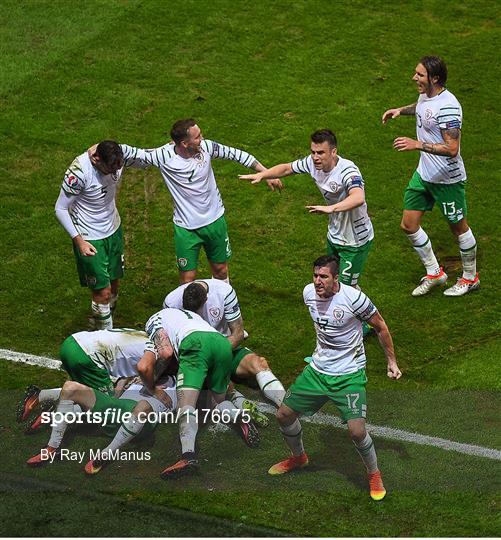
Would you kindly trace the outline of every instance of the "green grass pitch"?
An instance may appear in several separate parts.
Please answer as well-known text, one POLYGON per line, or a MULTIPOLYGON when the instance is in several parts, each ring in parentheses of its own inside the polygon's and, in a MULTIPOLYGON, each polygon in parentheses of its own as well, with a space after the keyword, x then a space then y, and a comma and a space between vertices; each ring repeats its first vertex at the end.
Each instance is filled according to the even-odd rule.
MULTIPOLYGON (((2 1, 0 73, 0 246, 0 347, 55 358, 62 339, 86 326, 89 296, 78 284, 69 240, 52 211, 66 166, 88 146, 107 137, 142 147, 156 147, 168 140, 169 127, 177 118, 196 117, 207 138, 249 150, 267 166, 307 155, 311 131, 328 126, 338 134, 340 154, 358 164, 366 181, 367 200, 376 236, 361 285, 382 312, 392 332, 403 377, 398 383, 387 380, 384 357, 374 338, 367 341, 369 422, 488 448, 499 448, 499 262, 499 79, 499 12, 494 1, 329 2, 325 0, 231 1, 90 0, 86 2, 2 1), (417 300, 409 296, 423 271, 399 226, 402 192, 418 160, 417 153, 395 153, 391 142, 398 135, 414 136, 412 118, 400 118, 383 127, 380 118, 385 109, 412 103, 417 95, 411 77, 418 59, 425 54, 441 54, 449 65, 449 87, 463 104, 462 153, 468 173, 469 221, 477 238, 481 291, 466 297, 446 299, 438 291, 417 300)), ((15 404, 26 384, 55 385, 65 380, 62 373, 0 361, 0 492, 0 536, 499 536, 499 461, 375 437, 378 454, 389 495, 377 505, 368 498, 363 468, 344 430, 311 424, 303 426, 311 468, 283 479, 267 476, 267 468, 287 454, 275 424, 263 431, 261 448, 247 450, 232 432, 214 433, 204 428, 199 437, 203 465, 201 476, 172 483, 159 481, 158 472, 178 455, 176 426, 157 430, 150 462, 122 462, 89 480, 75 463, 62 463, 33 472, 24 461, 46 443, 46 432, 27 438, 14 420, 15 404)), ((314 332, 300 292, 310 279, 311 261, 324 252, 326 217, 308 215, 305 204, 320 204, 320 194, 306 175, 287 178, 281 195, 236 179, 245 170, 232 162, 213 162, 224 203, 234 252, 229 274, 240 298, 250 346, 268 357, 277 375, 289 385, 313 349, 314 332)), ((178 281, 174 262, 170 198, 157 170, 126 172, 118 203, 125 229, 127 268, 114 325, 141 327, 178 281)), ((460 271, 458 249, 437 209, 423 223, 452 281, 460 271)), ((106 439, 87 432, 71 438, 72 450, 103 446, 106 439)))

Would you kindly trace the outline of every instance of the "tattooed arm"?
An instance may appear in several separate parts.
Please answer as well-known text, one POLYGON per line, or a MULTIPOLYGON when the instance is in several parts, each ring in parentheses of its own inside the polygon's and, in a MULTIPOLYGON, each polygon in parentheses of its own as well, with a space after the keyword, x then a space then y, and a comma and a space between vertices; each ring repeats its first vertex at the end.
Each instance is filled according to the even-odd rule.
POLYGON ((444 141, 443 143, 432 143, 419 141, 406 137, 400 137, 396 138, 393 145, 396 150, 401 151, 406 151, 417 150, 436 155, 452 157, 456 157, 459 151, 461 131, 457 128, 446 130, 441 130, 444 141))
POLYGON ((154 351, 148 349, 144 351, 142 358, 138 361, 137 368, 138 372, 145 386, 152 395, 155 395, 155 384, 156 378, 159 374, 156 365, 159 362, 169 361, 173 354, 173 348, 169 339, 166 333, 162 328, 153 335, 154 351))
POLYGON ((416 108, 416 103, 410 105, 398 108, 388 110, 383 114, 382 119, 384 125, 389 119, 393 119, 401 115, 408 115, 410 116, 415 114, 416 108))
POLYGON ((441 143, 434 143, 422 142, 422 151, 432 154, 452 157, 456 157, 459 151, 461 132, 459 128, 453 128, 455 129, 443 130, 440 131, 445 142, 441 143))
POLYGON ((228 323, 229 329, 230 327, 231 335, 227 337, 231 344, 233 349, 234 349, 240 345, 244 338, 244 329, 243 320, 240 316, 239 318, 235 320, 228 323))
MULTIPOLYGON (((266 178, 266 182, 269 188, 273 191, 277 188, 279 192, 284 188, 280 178, 266 178)), ((267 170, 256 158, 251 165, 252 169, 259 173, 267 170)))

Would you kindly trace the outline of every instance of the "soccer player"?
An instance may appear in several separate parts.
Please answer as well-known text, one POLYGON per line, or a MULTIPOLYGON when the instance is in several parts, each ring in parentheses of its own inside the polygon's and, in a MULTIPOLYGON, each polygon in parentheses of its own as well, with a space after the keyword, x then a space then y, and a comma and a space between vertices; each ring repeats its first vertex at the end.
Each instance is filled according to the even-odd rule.
POLYGON ((322 194, 327 205, 317 206, 305 206, 312 213, 322 213, 329 214, 329 222, 327 234, 327 254, 336 256, 340 262, 339 281, 352 287, 357 285, 367 259, 374 235, 372 224, 367 212, 367 205, 365 201, 364 182, 361 172, 353 162, 340 156, 338 152, 337 138, 330 129, 321 129, 311 135, 311 155, 292 162, 280 164, 257 174, 240 175, 239 178, 257 183, 264 179, 277 178, 303 173, 309 174, 322 194))
MULTIPOLYGON (((166 296, 163 306, 172 308, 185 309, 195 312, 214 328, 227 337, 233 347, 233 359, 231 377, 236 380, 255 378, 264 396, 275 403, 279 407, 285 394, 285 388, 272 372, 266 359, 243 345, 244 335, 244 325, 236 292, 231 285, 216 279, 200 279, 188 284, 181 285, 166 296)), ((268 425, 268 419, 264 414, 259 412, 255 404, 249 401, 237 390, 233 390, 231 401, 238 406, 249 410, 253 419, 260 425, 268 425)))
POLYGON ((225 414, 232 422, 238 423, 249 432, 249 438, 258 440, 257 431, 251 420, 247 421, 244 414, 230 402, 224 399, 230 379, 233 355, 230 341, 207 323, 198 315, 190 311, 166 308, 150 317, 146 324, 146 330, 155 347, 154 351, 147 350, 138 364, 138 371, 144 383, 149 390, 153 390, 155 365, 158 359, 169 360, 174 353, 179 362, 179 369, 177 379, 177 392, 179 413, 178 420, 182 452, 181 459, 161 473, 162 478, 174 478, 195 472, 198 468, 198 462, 195 452, 195 442, 198 429, 198 416, 196 410, 196 405, 205 380, 207 379, 209 391, 218 411, 225 414))
MULTIPOLYGON (((236 161, 257 171, 265 169, 253 156, 242 150, 223 145, 214 141, 203 139, 201 130, 194 119, 183 119, 174 123, 171 130, 171 137, 174 142, 151 150, 144 150, 125 145, 121 145, 125 158, 131 158, 145 165, 151 165, 159 168, 166 185, 172 196, 174 204, 174 213, 173 217, 175 249, 180 283, 186 283, 194 280, 196 276, 200 249, 203 245, 214 277, 223 280, 228 280, 228 262, 232 253, 224 214, 225 210, 219 190, 217 186, 211 164, 211 159, 223 159, 236 161)), ((271 189, 281 189, 281 182, 277 179, 272 179, 267 183, 271 189)))
POLYGON ((367 379, 365 371, 366 360, 362 331, 362 321, 368 321, 376 332, 387 360, 387 376, 398 380, 401 376, 395 357, 392 339, 386 323, 372 302, 362 291, 341 283, 338 279, 339 265, 334 256, 322 256, 313 263, 313 282, 304 288, 303 297, 314 323, 317 340, 311 363, 307 365, 289 389, 277 413, 277 418, 285 440, 291 451, 292 456, 272 466, 268 473, 273 475, 282 474, 308 465, 308 457, 304 449, 302 438, 302 430, 298 417, 302 414, 308 416, 318 411, 328 400, 332 400, 340 412, 343 422, 347 423, 349 434, 367 469, 371 497, 375 500, 381 500, 386 493, 378 466, 374 444, 366 429, 366 385, 367 379))
POLYGON ((425 211, 431 211, 436 201, 458 243, 463 267, 462 275, 453 286, 444 291, 445 296, 460 296, 479 288, 480 283, 476 267, 476 240, 467 222, 467 209, 465 193, 466 172, 460 152, 460 145, 462 122, 462 108, 455 96, 445 87, 447 79, 447 66, 439 56, 425 56, 419 61, 412 79, 416 82, 419 95, 417 103, 386 111, 382 118, 383 123, 402 115, 416 116, 417 139, 397 136, 393 145, 397 151, 420 151, 420 157, 418 166, 407 186, 404 196, 404 207, 401 227, 408 237, 426 269, 426 274, 412 293, 413 297, 426 294, 434 287, 446 283, 447 275, 437 261, 430 239, 421 226, 421 220, 425 211))
POLYGON ((176 407, 176 399, 175 380, 173 376, 168 375, 163 377, 156 383, 154 395, 149 394, 143 385, 135 383, 128 386, 120 396, 112 396, 74 381, 66 381, 63 386, 56 411, 59 415, 54 415, 52 431, 47 446, 38 454, 27 460, 28 466, 41 466, 52 462, 59 452, 64 436, 69 425, 67 415, 75 412, 75 405, 79 410, 89 411, 95 415, 100 414, 102 421, 100 425, 103 431, 114 439, 103 450, 97 453, 99 457, 89 460, 84 469, 87 474, 92 475, 97 474, 112 458, 122 446, 136 437, 149 435, 157 425, 147 421, 147 416, 150 412, 154 412, 158 415, 162 412, 173 411, 176 407), (124 413, 131 413, 128 418, 124 413))
POLYGON ((97 329, 112 329, 112 311, 118 298, 119 279, 123 277, 123 239, 120 216, 116 207, 115 199, 125 166, 132 163, 125 163, 121 148, 115 141, 105 140, 98 144, 91 155, 87 152, 77 156, 66 172, 55 208, 56 217, 73 240, 73 248, 81 285, 90 289, 92 297, 92 314, 91 325, 97 329))
MULTIPOLYGON (((62 365, 72 380, 111 396, 115 394, 111 377, 120 378, 137 376, 137 364, 143 355, 146 348, 150 342, 146 333, 138 330, 125 328, 87 332, 78 332, 65 339, 60 348, 60 357, 62 365)), ((62 388, 46 389, 41 390, 32 384, 27 389, 23 400, 18 408, 18 421, 25 421, 40 404, 44 411, 44 405, 58 400, 62 388)), ((41 419, 40 415, 28 426, 28 433, 40 427, 41 419)))

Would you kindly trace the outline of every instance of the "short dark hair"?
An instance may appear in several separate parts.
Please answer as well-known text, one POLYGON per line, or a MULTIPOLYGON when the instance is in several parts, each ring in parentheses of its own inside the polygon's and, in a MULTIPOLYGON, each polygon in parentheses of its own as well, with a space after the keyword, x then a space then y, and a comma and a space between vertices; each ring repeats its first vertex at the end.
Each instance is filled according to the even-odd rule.
POLYGON ((431 79, 434 77, 438 77, 437 84, 441 86, 445 86, 447 79, 447 67, 444 61, 438 56, 425 56, 420 59, 420 63, 424 66, 427 71, 428 75, 428 80, 431 84, 431 79))
POLYGON ((181 143, 182 141, 186 139, 188 135, 188 131, 191 127, 195 126, 197 122, 192 118, 182 119, 175 122, 172 127, 170 134, 173 141, 177 144, 181 143))
POLYGON ((122 150, 120 146, 116 141, 110 140, 104 140, 97 145, 96 152, 100 160, 106 165, 114 165, 118 161, 123 159, 123 154, 122 150))
POLYGON ((183 308, 195 312, 203 306, 207 300, 207 291, 205 287, 201 283, 193 282, 188 285, 183 292, 183 308))
POLYGON ((320 144, 324 142, 328 142, 329 146, 332 148, 337 148, 337 140, 336 136, 332 130, 328 129, 321 129, 314 132, 311 136, 311 141, 317 144, 320 144))
POLYGON ((328 267, 330 270, 333 276, 337 276, 339 273, 339 259, 332 255, 323 255, 316 259, 313 264, 313 268, 322 267, 328 267))

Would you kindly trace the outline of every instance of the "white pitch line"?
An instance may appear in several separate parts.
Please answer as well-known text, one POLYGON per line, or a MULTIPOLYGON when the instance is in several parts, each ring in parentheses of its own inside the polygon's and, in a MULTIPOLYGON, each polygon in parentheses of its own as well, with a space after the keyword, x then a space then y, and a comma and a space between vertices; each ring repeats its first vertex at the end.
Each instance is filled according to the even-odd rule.
POLYGON ((50 358, 36 356, 5 349, 0 349, 0 358, 8 360, 46 368, 51 369, 61 369, 61 361, 50 358))
MULTIPOLYGON (((452 441, 437 437, 429 436, 388 427, 367 424, 367 428, 371 434, 384 438, 440 448, 444 450, 501 461, 501 451, 494 449, 452 441)), ((0 358, 8 360, 51 369, 61 369, 61 361, 50 358, 36 356, 4 349, 0 349, 0 358)), ((323 413, 317 413, 310 417, 302 417, 300 421, 321 425, 329 425, 338 428, 346 428, 339 417, 334 416, 323 413)), ((267 403, 257 402, 260 411, 274 414, 277 409, 267 403)), ((217 424, 209 428, 213 431, 224 430, 225 426, 217 424)))

